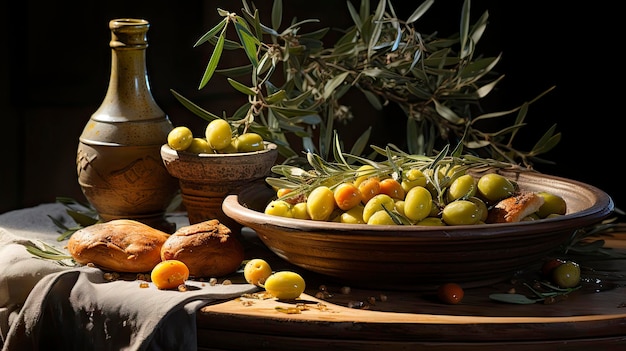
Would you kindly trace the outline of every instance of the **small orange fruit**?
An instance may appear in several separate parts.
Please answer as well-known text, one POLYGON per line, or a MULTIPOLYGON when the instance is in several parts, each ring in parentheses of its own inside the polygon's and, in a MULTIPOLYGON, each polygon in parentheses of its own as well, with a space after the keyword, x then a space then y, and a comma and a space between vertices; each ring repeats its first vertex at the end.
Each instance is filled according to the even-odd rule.
POLYGON ((464 292, 461 286, 455 283, 446 283, 439 286, 437 291, 437 295, 440 301, 447 304, 456 304, 460 303, 464 296, 464 292))
POLYGON ((151 273, 151 280, 156 287, 161 290, 174 289, 183 284, 189 277, 189 269, 184 262, 177 260, 165 260, 158 263, 153 269, 151 273))

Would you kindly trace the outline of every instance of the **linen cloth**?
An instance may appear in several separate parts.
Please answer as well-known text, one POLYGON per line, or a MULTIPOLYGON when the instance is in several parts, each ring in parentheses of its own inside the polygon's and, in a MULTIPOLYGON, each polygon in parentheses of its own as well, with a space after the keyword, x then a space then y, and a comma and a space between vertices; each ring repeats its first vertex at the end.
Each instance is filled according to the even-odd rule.
MULTIPOLYGON (((0 334, 2 338, 2 351, 51 350, 197 350, 196 311, 211 301, 233 298, 259 289, 251 284, 211 285, 205 282, 188 281, 189 290, 184 292, 157 289, 151 282, 147 288, 142 288, 137 280, 106 281, 100 269, 84 266, 67 267, 52 260, 41 259, 29 253, 23 244, 41 241, 67 252, 62 246, 66 243, 55 241, 60 234, 49 216, 68 219, 64 205, 55 203, 6 213, 0 215, 0 334)), ((184 225, 184 219, 178 219, 177 226, 184 225)))

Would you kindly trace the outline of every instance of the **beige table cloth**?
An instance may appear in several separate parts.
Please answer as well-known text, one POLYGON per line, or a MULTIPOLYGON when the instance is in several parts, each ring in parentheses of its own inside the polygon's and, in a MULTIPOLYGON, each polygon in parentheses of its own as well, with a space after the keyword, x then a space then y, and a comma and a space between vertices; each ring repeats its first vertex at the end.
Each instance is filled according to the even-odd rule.
MULTIPOLYGON (((205 282, 188 281, 188 285, 196 288, 185 292, 160 290, 150 283, 149 288, 141 288, 138 281, 106 281, 100 269, 83 266, 64 266, 55 261, 42 259, 29 253, 23 244, 30 242, 45 242, 67 252, 64 248, 65 241, 57 242, 60 233, 48 215, 65 220, 68 227, 75 225, 66 212, 66 207, 58 203, 49 203, 26 209, 0 214, 0 332, 3 351, 50 350, 197 350, 196 311, 207 303, 219 299, 229 299, 258 290, 256 286, 247 284, 211 285, 205 282)), ((188 224, 183 216, 172 219, 178 226, 188 224)))

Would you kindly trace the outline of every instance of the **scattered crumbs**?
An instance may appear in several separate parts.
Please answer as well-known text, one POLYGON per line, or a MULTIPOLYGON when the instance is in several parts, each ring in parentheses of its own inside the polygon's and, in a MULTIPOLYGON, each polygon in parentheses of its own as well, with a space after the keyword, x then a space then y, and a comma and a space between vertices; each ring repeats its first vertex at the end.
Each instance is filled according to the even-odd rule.
POLYGON ((118 279, 120 274, 111 272, 106 272, 103 274, 103 278, 107 281, 114 281, 118 279))
POLYGON ((301 310, 296 307, 290 307, 286 308, 278 306, 274 308, 276 311, 287 314, 300 314, 301 312, 301 310))
POLYGON ((259 291, 261 292, 248 293, 242 294, 241 297, 244 298, 260 300, 263 300, 273 298, 273 295, 265 291, 259 291))

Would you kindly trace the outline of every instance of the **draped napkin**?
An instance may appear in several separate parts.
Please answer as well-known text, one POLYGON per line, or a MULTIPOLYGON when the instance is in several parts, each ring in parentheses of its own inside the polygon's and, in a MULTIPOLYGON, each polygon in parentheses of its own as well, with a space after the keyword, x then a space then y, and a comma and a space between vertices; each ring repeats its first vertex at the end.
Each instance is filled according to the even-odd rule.
POLYGON ((205 282, 188 281, 189 290, 183 292, 172 290, 159 290, 151 283, 146 287, 141 287, 138 280, 106 280, 101 269, 84 266, 64 266, 55 261, 38 258, 27 251, 24 244, 42 241, 64 251, 63 244, 56 242, 56 227, 46 215, 63 216, 65 210, 62 204, 46 204, 0 215, 0 331, 3 351, 18 350, 197 350, 196 310, 213 301, 232 298, 258 290, 256 286, 248 284, 212 285, 205 282))

